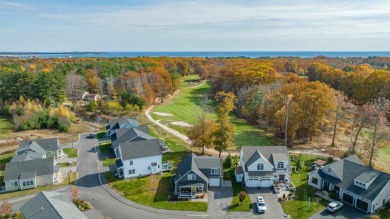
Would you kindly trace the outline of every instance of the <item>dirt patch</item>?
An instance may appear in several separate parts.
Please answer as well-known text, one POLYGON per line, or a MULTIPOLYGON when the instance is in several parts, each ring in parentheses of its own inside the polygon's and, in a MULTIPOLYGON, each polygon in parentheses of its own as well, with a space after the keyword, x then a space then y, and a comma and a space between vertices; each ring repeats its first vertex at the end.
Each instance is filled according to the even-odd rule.
POLYGON ((175 125, 185 127, 191 127, 194 125, 184 122, 181 121, 177 122, 171 122, 172 125, 175 125))
POLYGON ((168 117, 169 116, 173 116, 173 114, 161 112, 152 112, 155 114, 160 116, 164 116, 168 117))

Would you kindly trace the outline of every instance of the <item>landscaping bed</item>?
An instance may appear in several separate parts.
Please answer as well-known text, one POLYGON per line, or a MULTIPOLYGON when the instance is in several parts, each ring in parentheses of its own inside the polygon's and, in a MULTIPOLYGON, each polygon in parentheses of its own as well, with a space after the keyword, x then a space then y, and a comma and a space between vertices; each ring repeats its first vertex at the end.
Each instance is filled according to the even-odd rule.
POLYGON ((242 191, 246 191, 244 187, 243 188, 242 183, 236 182, 235 176, 234 173, 234 169, 229 169, 225 171, 224 170, 225 179, 231 179, 232 183, 233 195, 233 199, 229 207, 228 211, 235 212, 247 212, 251 211, 252 207, 252 206, 249 195, 247 194, 243 202, 241 203, 240 203, 238 194, 242 191))
POLYGON ((114 165, 115 165, 115 163, 118 158, 107 158, 103 160, 102 161, 104 167, 108 167, 114 165))

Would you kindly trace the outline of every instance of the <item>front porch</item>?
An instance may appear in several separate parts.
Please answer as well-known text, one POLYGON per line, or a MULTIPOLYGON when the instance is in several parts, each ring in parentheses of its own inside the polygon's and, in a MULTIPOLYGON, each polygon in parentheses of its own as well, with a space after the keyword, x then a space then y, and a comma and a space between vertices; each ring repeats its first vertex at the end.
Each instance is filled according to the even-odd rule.
POLYGON ((186 182, 179 185, 179 192, 178 199, 190 199, 193 201, 208 201, 207 196, 207 194, 204 188, 204 184, 202 183, 195 183, 189 182, 191 183, 186 182))

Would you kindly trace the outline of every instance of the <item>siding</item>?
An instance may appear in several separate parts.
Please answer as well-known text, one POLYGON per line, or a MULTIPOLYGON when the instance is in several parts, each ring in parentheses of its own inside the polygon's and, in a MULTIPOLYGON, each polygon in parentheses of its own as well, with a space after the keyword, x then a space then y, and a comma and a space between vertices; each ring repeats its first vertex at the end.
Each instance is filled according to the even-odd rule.
POLYGON ((179 188, 179 186, 178 186, 180 183, 188 181, 187 179, 187 175, 190 174, 195 174, 196 176, 196 180, 194 180, 194 182, 198 182, 203 183, 204 186, 203 191, 207 193, 208 191, 208 182, 204 180, 192 171, 191 171, 187 173, 183 176, 176 182, 175 183, 175 195, 178 195, 180 193, 179 188))
POLYGON ((322 188, 322 182, 323 184, 322 180, 323 181, 322 179, 317 172, 318 171, 314 171, 309 173, 308 185, 309 185, 317 189, 321 190, 322 188), (318 179, 318 181, 317 185, 312 183, 312 178, 314 177, 318 179))
POLYGON ((36 185, 39 186, 51 184, 54 184, 53 175, 54 174, 48 174, 50 175, 38 176, 36 178, 36 185))
POLYGON ((124 177, 124 178, 128 178, 150 175, 152 171, 147 168, 152 165, 150 164, 156 162, 158 166, 159 164, 159 169, 157 165, 157 173, 161 173, 162 162, 162 158, 161 154, 156 156, 146 157, 143 158, 133 159, 133 165, 130 166, 130 160, 122 160, 123 165, 124 177), (129 174, 129 169, 135 169, 135 174, 129 174))

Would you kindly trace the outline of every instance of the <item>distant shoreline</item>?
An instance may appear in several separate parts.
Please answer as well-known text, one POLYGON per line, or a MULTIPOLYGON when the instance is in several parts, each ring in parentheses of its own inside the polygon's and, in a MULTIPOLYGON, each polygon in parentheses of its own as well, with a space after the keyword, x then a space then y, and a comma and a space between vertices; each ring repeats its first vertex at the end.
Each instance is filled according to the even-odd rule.
POLYGON ((5 58, 123 58, 146 57, 186 57, 209 58, 270 58, 287 57, 312 58, 320 56, 338 58, 361 57, 359 58, 378 57, 390 57, 390 51, 242 51, 212 52, 208 51, 182 52, 109 52, 81 52, 76 51, 72 52, 0 52, 0 57, 5 58))

